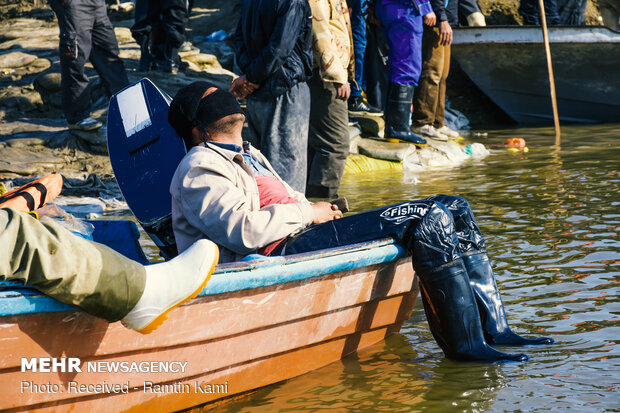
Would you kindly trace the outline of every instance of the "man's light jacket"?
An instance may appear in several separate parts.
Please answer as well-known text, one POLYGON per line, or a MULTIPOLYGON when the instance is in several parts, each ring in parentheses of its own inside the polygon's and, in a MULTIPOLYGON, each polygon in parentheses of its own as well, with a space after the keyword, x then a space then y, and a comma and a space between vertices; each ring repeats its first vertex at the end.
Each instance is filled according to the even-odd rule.
POLYGON ((251 170, 246 166, 240 153, 224 149, 207 142, 204 146, 195 146, 187 153, 178 166, 171 183, 173 229, 179 251, 182 252, 198 239, 207 238, 220 245, 220 262, 235 261, 275 241, 300 231, 311 223, 314 216, 312 206, 301 193, 295 191, 280 178, 263 155, 256 149, 250 146, 251 153, 260 161, 283 183, 290 196, 301 202, 294 204, 275 204, 260 208, 260 202, 258 188, 251 170))

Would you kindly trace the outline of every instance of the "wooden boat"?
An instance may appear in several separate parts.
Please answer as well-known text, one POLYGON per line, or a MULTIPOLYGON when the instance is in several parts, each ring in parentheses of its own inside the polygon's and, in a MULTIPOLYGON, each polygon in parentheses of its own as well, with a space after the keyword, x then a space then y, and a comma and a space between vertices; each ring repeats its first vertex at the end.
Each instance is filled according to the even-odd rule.
MULTIPOLYGON (((480 89, 515 121, 528 124, 553 123, 549 85, 542 33, 540 27, 511 26, 507 27, 482 27, 460 28, 454 31, 452 54, 465 72, 480 89)), ((618 72, 620 65, 620 34, 604 26, 584 26, 580 27, 549 27, 549 35, 560 122, 620 122, 620 78, 618 72)))
MULTIPOLYGON (((118 323, 111 324, 17 284, 8 282, 0 283, 0 389, 0 410, 75 411, 99 412, 137 410, 154 411, 176 411, 245 392, 293 377, 328 364, 397 332, 410 315, 418 293, 417 279, 412 269, 410 257, 389 239, 346 247, 286 257, 278 257, 220 265, 207 286, 197 298, 169 313, 169 320, 151 335, 142 335, 127 329, 118 323), (31 360, 38 357, 63 359, 78 358, 82 372, 42 372, 22 371, 22 359, 31 360), (126 371, 138 366, 150 366, 144 362, 154 362, 160 368, 171 367, 167 372, 126 371), (111 372, 112 362, 125 363, 125 371, 111 372), (182 372, 178 363, 186 363, 182 372)), ((97 221, 94 238, 136 259, 146 260, 142 249, 129 253, 116 234, 110 234, 114 221, 97 221)), ((133 234, 133 244, 139 248, 136 225, 129 221, 117 221, 129 226, 123 237, 133 234)))

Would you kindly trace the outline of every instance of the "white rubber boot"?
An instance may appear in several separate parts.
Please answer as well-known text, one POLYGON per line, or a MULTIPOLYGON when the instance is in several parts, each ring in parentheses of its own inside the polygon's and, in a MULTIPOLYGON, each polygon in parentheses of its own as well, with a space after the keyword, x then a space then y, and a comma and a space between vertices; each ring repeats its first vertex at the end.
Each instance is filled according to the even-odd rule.
POLYGON ((146 274, 146 284, 142 295, 135 307, 121 320, 124 326, 144 334, 148 334, 156 329, 168 318, 167 313, 174 308, 185 302, 189 301, 198 295, 207 283, 219 259, 219 251, 216 244, 208 240, 203 239, 196 242, 179 256, 168 262, 145 266, 146 274))

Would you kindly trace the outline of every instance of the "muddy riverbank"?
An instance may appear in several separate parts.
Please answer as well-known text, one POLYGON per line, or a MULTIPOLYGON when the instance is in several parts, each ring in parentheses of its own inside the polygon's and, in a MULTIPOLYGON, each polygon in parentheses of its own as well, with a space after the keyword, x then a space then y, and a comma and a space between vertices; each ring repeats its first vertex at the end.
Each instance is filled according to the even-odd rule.
MULTIPOLYGON (((58 29, 54 14, 43 0, 0 0, 0 154, 0 182, 20 177, 37 176, 59 170, 67 177, 84 180, 93 173, 103 181, 114 182, 107 154, 105 127, 93 133, 71 131, 67 128, 60 106, 60 71, 58 57, 58 29)), ((230 38, 222 42, 206 42, 204 37, 216 30, 224 30, 230 35, 234 30, 239 10, 239 1, 215 0, 197 0, 189 23, 187 37, 200 50, 184 54, 183 59, 191 65, 188 70, 175 76, 151 71, 147 76, 172 96, 181 86, 195 80, 207 79, 223 87, 228 86, 234 77, 233 46, 230 38)), ((448 94, 453 108, 465 114, 473 128, 506 124, 511 121, 454 65, 449 81, 448 94)), ((109 11, 130 80, 135 82, 146 74, 136 72, 139 50, 129 30, 133 22, 132 3, 120 3, 120 7, 114 2, 109 5, 109 11)), ((519 23, 518 0, 495 1, 481 0, 480 4, 489 24, 519 23)), ((97 74, 88 63, 88 74, 91 78, 91 100, 93 104, 93 117, 105 122, 107 107, 107 98, 97 74)), ((588 7, 588 22, 595 23, 598 11, 591 2, 588 7)))

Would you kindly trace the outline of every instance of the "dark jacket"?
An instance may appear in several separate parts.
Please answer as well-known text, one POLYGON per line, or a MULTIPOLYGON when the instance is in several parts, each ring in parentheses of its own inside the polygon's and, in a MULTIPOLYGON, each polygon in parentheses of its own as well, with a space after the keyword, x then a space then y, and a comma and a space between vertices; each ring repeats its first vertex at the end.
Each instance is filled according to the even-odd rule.
POLYGON ((457 0, 430 0, 433 10, 436 15, 437 21, 437 26, 439 26, 439 22, 448 20, 451 25, 453 25, 453 23, 449 17, 453 17, 448 15, 448 11, 445 9, 451 8, 456 9, 457 5, 457 0))
POLYGON ((304 82, 311 77, 313 60, 311 48, 312 30, 312 17, 310 7, 307 0, 242 0, 240 18, 235 35, 237 64, 250 82, 259 84, 260 88, 249 97, 261 100, 267 100, 281 95, 300 82, 304 82))

